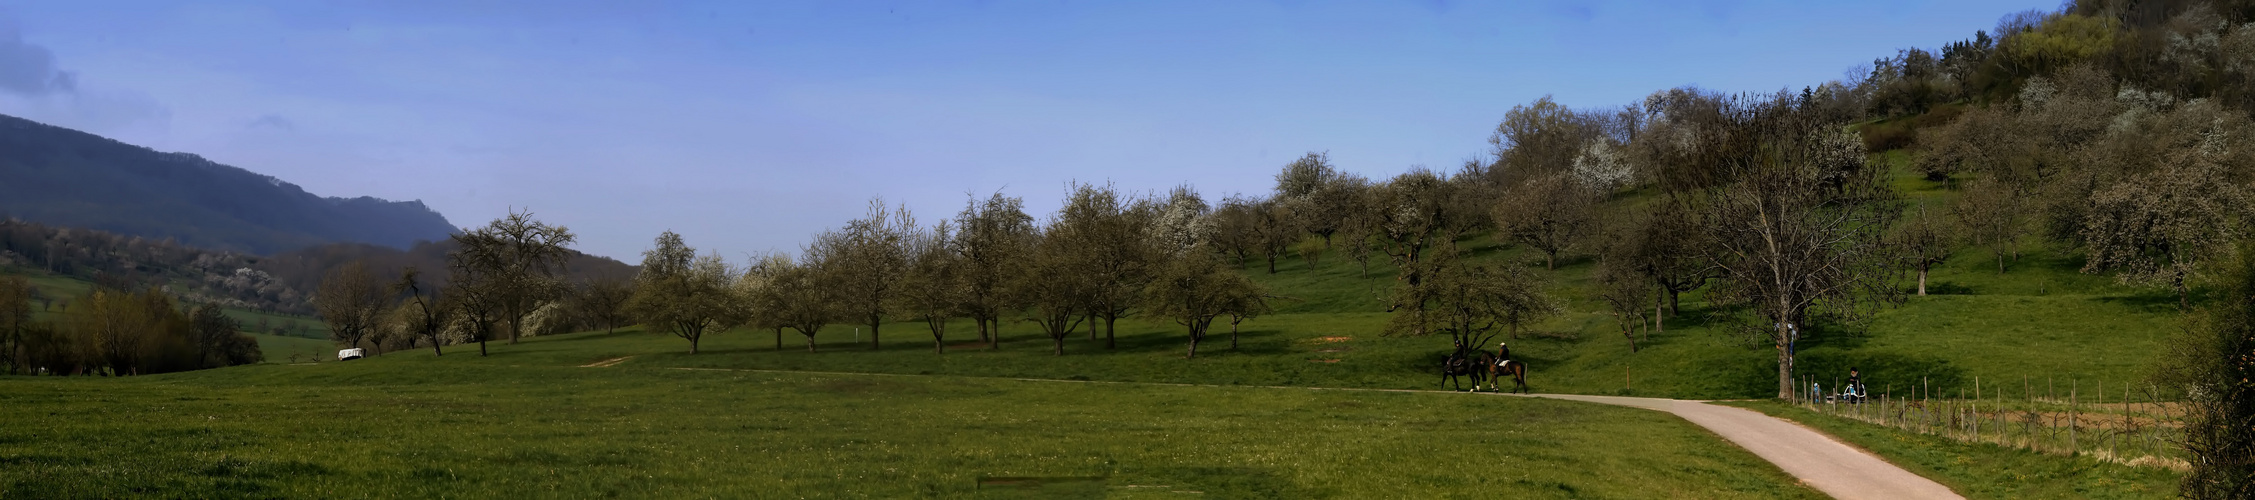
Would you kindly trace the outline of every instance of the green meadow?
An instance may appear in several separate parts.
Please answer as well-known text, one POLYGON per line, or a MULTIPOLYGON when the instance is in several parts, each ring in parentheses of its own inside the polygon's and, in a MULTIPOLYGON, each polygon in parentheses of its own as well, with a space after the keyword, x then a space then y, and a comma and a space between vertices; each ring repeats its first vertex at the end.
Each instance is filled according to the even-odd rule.
POLYGON ((48 378, 0 380, 0 402, 10 413, 0 436, 0 497, 580 497, 1311 498, 1315 497, 1818 498, 1768 463, 1670 415, 1634 409, 1456 393, 1205 387, 956 377, 718 371, 634 367, 584 368, 543 362, 600 339, 584 335, 531 340, 496 355, 399 353, 354 362, 255 366, 124 379, 48 378))

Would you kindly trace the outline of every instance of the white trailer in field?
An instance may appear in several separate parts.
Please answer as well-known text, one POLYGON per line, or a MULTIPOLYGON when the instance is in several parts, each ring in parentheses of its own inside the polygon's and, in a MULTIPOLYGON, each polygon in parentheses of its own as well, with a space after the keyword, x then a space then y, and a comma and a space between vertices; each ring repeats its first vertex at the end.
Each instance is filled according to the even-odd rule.
POLYGON ((338 361, 358 359, 365 356, 364 350, 360 348, 352 348, 340 350, 337 355, 338 361))

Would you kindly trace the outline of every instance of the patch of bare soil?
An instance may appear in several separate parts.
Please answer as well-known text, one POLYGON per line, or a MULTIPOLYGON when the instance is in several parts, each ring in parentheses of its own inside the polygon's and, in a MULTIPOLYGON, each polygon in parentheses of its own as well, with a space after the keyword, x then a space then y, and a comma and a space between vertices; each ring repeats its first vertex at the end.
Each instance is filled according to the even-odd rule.
POLYGON ((634 357, 635 356, 624 356, 595 362, 580 366, 582 367, 593 368, 602 368, 614 366, 634 357))

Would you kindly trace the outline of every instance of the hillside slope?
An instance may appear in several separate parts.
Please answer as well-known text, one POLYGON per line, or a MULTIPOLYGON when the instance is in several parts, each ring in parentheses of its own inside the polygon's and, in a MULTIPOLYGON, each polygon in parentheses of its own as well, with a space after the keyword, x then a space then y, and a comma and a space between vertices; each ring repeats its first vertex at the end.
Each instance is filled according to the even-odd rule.
POLYGON ((78 131, 0 114, 0 213, 52 225, 83 227, 152 238, 176 238, 190 246, 268 254, 331 242, 356 242, 406 248, 418 241, 443 239, 455 231, 453 224, 418 201, 395 202, 370 197, 344 198, 318 196, 279 179, 183 153, 164 153, 78 131))

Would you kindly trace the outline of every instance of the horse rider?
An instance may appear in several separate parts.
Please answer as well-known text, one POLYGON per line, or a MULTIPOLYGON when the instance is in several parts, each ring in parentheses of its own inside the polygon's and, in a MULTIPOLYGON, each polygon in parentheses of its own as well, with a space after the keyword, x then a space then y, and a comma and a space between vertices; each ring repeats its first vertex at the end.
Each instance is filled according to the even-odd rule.
POLYGON ((1512 360, 1509 349, 1506 343, 1499 342, 1499 348, 1496 365, 1499 367, 1507 366, 1512 360))

